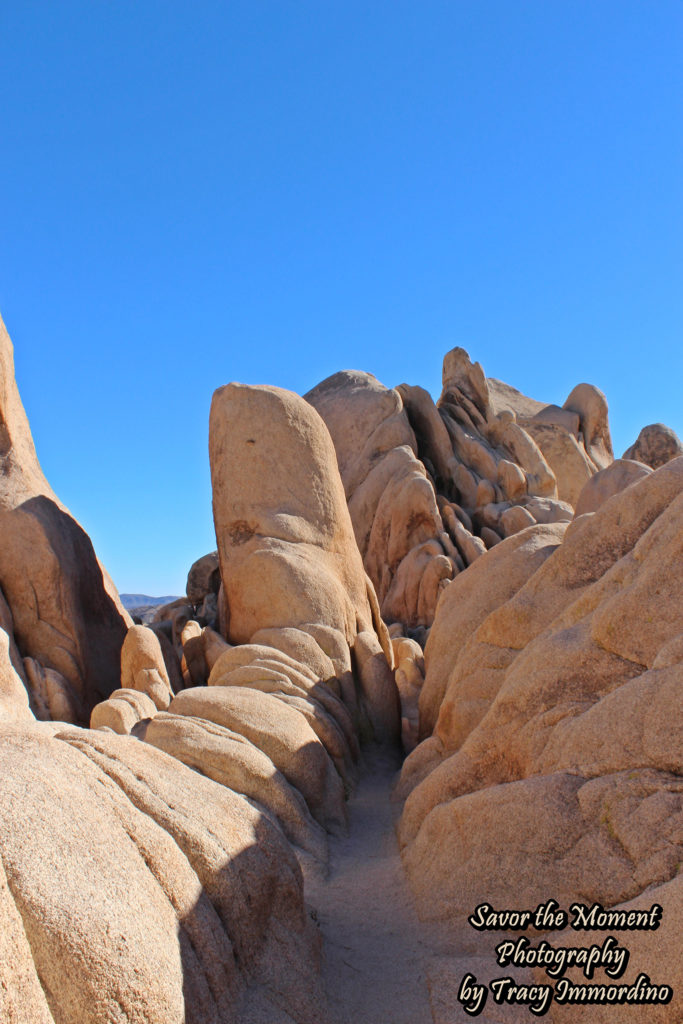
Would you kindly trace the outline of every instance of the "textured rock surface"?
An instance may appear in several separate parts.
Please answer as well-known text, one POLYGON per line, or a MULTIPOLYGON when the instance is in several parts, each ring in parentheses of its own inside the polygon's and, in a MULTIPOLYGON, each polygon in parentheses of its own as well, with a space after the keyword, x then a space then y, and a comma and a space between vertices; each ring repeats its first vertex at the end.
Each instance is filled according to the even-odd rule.
POLYGON ((159 710, 166 710, 174 696, 159 640, 151 629, 141 625, 134 625, 127 632, 121 651, 121 687, 145 693, 159 710))
MULTIPOLYGON (((327 425, 333 440, 356 539, 367 572, 374 585, 384 618, 390 621, 404 621, 413 626, 430 624, 441 581, 451 579, 454 568, 439 540, 444 530, 433 487, 424 465, 417 457, 417 443, 404 404, 401 389, 386 389, 373 375, 343 370, 324 381, 305 396, 317 410, 327 425), (434 559, 439 559, 434 586, 422 588, 423 577, 434 559)), ((432 454, 443 472, 447 471, 446 460, 447 437, 429 396, 422 393, 427 412, 421 414, 425 423, 441 426, 442 434, 430 433, 432 454)))
MULTIPOLYGON (((313 407, 294 394, 274 388, 229 385, 215 392, 211 409, 210 438, 214 515, 225 598, 229 611, 229 641, 244 644, 259 630, 293 628, 309 633, 322 630, 337 637, 336 647, 347 660, 359 634, 376 635, 376 649, 392 659, 390 643, 369 595, 371 591, 355 541, 330 435, 313 407)), ((378 699, 373 675, 366 675, 358 671, 359 697, 370 722, 387 735, 399 735, 398 698, 394 687, 393 704, 378 699)))
POLYGON ((606 468, 591 477, 582 490, 576 503, 575 510, 576 516, 595 511, 609 498, 623 490, 651 472, 650 467, 640 462, 623 459, 618 459, 606 468))
POLYGON ((0 509, 6 510, 14 508, 38 494, 57 500, 48 483, 39 464, 29 425, 15 381, 13 347, 3 322, 0 317, 0 509))
POLYGON ((100 567, 89 539, 79 525, 50 498, 39 496, 28 499, 12 511, 0 512, 0 585, 12 611, 16 641, 21 653, 60 673, 72 689, 74 702, 83 705, 85 717, 96 702, 107 697, 119 684, 119 654, 126 632, 126 625, 114 601, 107 592, 100 567))
POLYGON ((480 364, 472 362, 463 348, 455 348, 444 357, 442 393, 436 405, 424 389, 404 384, 390 391, 370 375, 348 370, 332 375, 305 396, 324 418, 333 439, 356 538, 368 573, 376 589, 384 619, 416 637, 432 624, 441 594, 458 575, 502 539, 539 522, 570 520, 581 490, 593 474, 611 462, 612 454, 605 396, 587 383, 576 386, 562 408, 536 401, 495 380, 488 381, 480 364))
POLYGON ((218 552, 216 551, 203 556, 192 565, 188 573, 186 588, 187 599, 194 607, 199 606, 209 594, 217 594, 220 584, 220 572, 218 552))
POLYGON ((58 500, 43 475, 15 381, 12 343, 0 318, 0 585, 12 614, 18 650, 36 663, 32 675, 18 673, 29 690, 37 682, 43 691, 32 696, 34 708, 45 714, 68 708, 67 715, 85 722, 93 705, 118 686, 118 654, 130 619, 107 572, 99 563, 88 537, 58 500), (44 673, 58 672, 64 679, 63 695, 59 697, 55 677, 44 673), (48 690, 53 695, 54 709, 49 706, 48 690))
POLYGON ((624 454, 621 458, 637 461, 645 464, 654 469, 658 468, 667 462, 683 454, 683 445, 675 432, 664 424, 659 423, 646 426, 641 431, 635 443, 624 454))
POLYGON ((91 714, 89 726, 93 729, 110 729, 114 732, 121 735, 129 735, 140 721, 154 717, 157 713, 157 707, 151 697, 145 692, 129 688, 123 688, 113 692, 107 700, 96 705, 91 714))
POLYGON ((425 651, 426 676, 419 703, 420 721, 420 739, 430 736, 435 726, 448 686, 449 677, 463 648, 489 614, 512 597, 557 548, 563 539, 566 525, 559 524, 552 526, 535 526, 526 532, 513 536, 494 548, 485 559, 477 563, 457 580, 444 596, 425 651))
MULTIPOLYGON (((523 571, 513 592, 472 623, 471 637, 453 648, 447 687, 433 735, 412 754, 404 768, 410 793, 400 822, 404 861, 423 914, 455 921, 479 902, 509 901, 512 878, 517 906, 534 906, 549 892, 565 906, 574 899, 611 905, 635 899, 650 886, 667 884, 678 872, 683 811, 681 720, 676 710, 683 675, 680 608, 683 505, 683 459, 677 459, 610 498, 593 514, 569 524, 564 540, 526 579, 523 571)), ((495 548, 486 558, 502 557, 514 538, 495 548)), ((449 670, 445 649, 439 676, 449 670)), ((426 692, 431 669, 428 650, 426 692)))
POLYGON ((339 630, 351 644, 356 633, 358 619, 364 628, 372 628, 365 578, 357 553, 329 436, 316 413, 297 396, 279 389, 231 384, 216 391, 212 402, 210 440, 214 511, 223 583, 230 612, 230 641, 246 644, 257 629, 272 626, 296 626, 303 622, 320 622, 339 630), (306 586, 294 582, 305 576, 306 586))
POLYGON ((0 823, 2 942, 12 950, 12 968, 1 958, 0 1012, 3 1020, 92 1024, 113 1020, 151 1024, 299 1020, 314 1023, 327 1018, 315 977, 316 945, 304 907, 301 872, 283 834, 240 796, 184 767, 179 761, 132 738, 68 729, 53 737, 36 726, 4 728, 0 740, 0 823))
POLYGON ((314 817, 325 827, 332 831, 344 830, 346 822, 342 781, 324 747, 302 714, 285 705, 274 696, 251 688, 213 686, 208 688, 189 689, 176 696, 170 706, 171 713, 210 721, 242 735, 267 755, 276 767, 303 795, 314 817))
POLYGON ((275 766, 270 757, 244 736, 209 719, 169 713, 159 713, 146 726, 140 734, 145 741, 165 751, 206 776, 237 792, 251 798, 268 809, 279 822, 290 841, 324 861, 326 857, 326 834, 312 817, 300 792, 275 766))

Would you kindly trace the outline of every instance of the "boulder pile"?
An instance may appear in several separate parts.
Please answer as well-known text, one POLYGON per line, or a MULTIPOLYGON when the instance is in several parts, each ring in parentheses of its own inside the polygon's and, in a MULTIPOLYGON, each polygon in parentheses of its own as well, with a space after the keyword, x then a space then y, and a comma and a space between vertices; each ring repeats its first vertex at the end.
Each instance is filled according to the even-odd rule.
MULTIPOLYGON (((397 831, 405 870, 420 915, 459 939, 475 905, 534 906, 548 898, 627 908, 662 904, 665 926, 630 938, 633 960, 669 958, 668 984, 683 984, 671 967, 682 916, 683 801, 680 696, 683 672, 680 566, 683 562, 683 449, 674 432, 658 423, 645 428, 621 459, 613 460, 605 396, 596 387, 579 383, 561 407, 537 401, 490 377, 459 347, 446 354, 439 401, 417 386, 386 387, 370 374, 342 370, 302 397, 275 387, 228 384, 213 394, 208 434, 216 547, 189 567, 186 594, 133 625, 84 531, 55 496, 42 474, 14 378, 11 343, 0 322, 0 1020, 9 1024, 136 1024, 323 1024, 332 1019, 321 977, 321 938, 303 888, 305 876, 326 877, 330 843, 348 830, 347 802, 363 769, 362 746, 373 743, 408 754, 394 792, 403 804, 397 831)), ((548 1021, 613 1021, 604 1007, 565 1013, 555 1006, 548 1021)), ((634 1007, 629 1021, 676 1023, 673 1004, 652 1016, 634 1007)), ((443 991, 432 996, 435 1021, 443 1017, 443 991)))
POLYGON ((486 378, 479 363, 472 363, 465 349, 455 348, 443 358, 443 390, 436 404, 423 388, 404 384, 389 390, 369 374, 346 370, 331 376, 305 396, 323 417, 332 437, 359 550, 376 590, 385 622, 422 641, 433 621, 439 596, 448 584, 496 544, 532 525, 570 521, 583 486, 594 475, 611 464, 613 458, 605 396, 593 385, 579 384, 561 407, 537 402, 495 380, 486 378))

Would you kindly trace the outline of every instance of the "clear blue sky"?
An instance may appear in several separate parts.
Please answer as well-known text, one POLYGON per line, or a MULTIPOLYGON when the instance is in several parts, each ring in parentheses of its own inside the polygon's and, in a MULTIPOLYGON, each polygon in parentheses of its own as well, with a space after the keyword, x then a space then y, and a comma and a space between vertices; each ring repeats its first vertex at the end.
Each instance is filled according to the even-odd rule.
POLYGON ((0 5, 0 139, 0 307, 15 345, 17 376, 44 469, 56 491, 84 524, 122 592, 182 593, 189 563, 213 546, 207 449, 208 412, 212 390, 230 380, 278 384, 302 392, 338 368, 368 369, 389 386, 408 380, 439 394, 442 353, 460 343, 494 375, 536 397, 561 403, 575 382, 590 381, 607 392, 617 455, 647 422, 662 420, 682 433, 683 3, 652 0, 413 0, 240 0, 184 3, 149 0, 27 1, 0 5))

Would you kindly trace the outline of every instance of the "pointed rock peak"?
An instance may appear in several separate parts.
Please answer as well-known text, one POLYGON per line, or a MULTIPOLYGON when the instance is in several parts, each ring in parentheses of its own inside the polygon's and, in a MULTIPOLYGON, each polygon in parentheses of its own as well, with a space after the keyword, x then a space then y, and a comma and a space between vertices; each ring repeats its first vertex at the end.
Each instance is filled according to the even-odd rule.
POLYGON ((446 353, 443 363, 442 379, 443 387, 442 397, 448 392, 459 392, 472 402, 485 417, 490 402, 489 391, 485 375, 480 363, 471 361, 469 355, 463 347, 456 347, 446 353))

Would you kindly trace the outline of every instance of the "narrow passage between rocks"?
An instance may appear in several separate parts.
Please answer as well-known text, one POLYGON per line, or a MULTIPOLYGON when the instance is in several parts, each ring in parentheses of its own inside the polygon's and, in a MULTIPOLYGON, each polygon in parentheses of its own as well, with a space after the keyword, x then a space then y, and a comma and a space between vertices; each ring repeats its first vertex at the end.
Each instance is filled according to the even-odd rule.
POLYGON ((309 871, 306 878, 306 900, 316 917, 324 939, 324 977, 335 1024, 433 1024, 427 982, 427 958, 438 938, 433 929, 418 920, 402 867, 393 824, 401 806, 391 802, 391 788, 400 767, 400 755, 375 748, 364 749, 359 783, 349 803, 349 836, 344 838, 330 838, 330 867, 327 881, 309 871))

